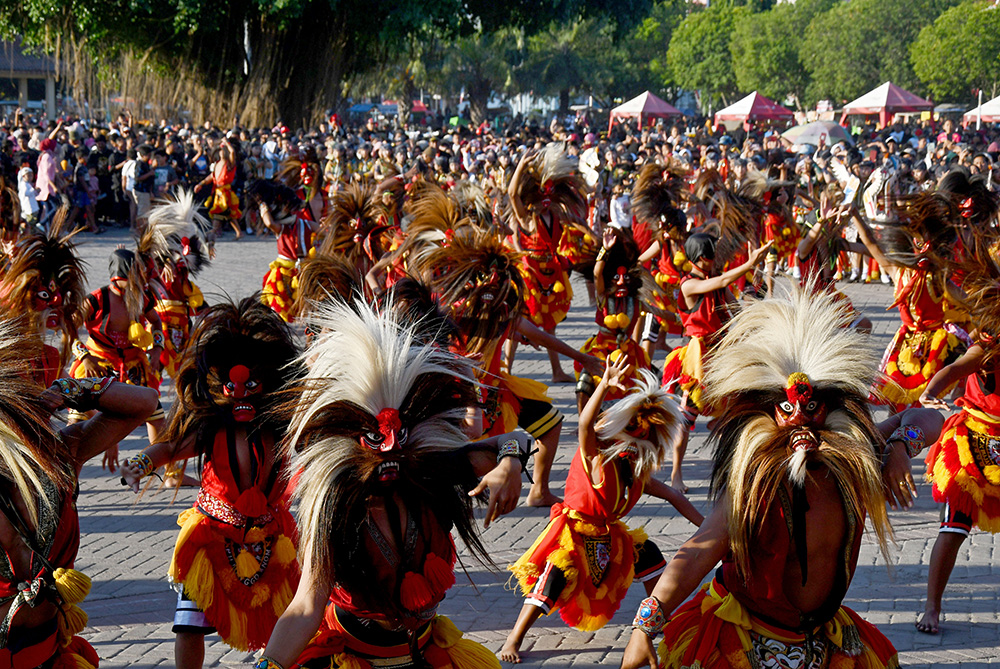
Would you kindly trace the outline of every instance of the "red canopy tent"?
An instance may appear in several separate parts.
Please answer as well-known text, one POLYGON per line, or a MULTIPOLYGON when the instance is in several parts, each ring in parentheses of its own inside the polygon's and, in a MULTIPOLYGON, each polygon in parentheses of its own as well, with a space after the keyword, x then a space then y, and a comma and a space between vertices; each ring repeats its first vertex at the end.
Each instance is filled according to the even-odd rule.
POLYGON ((840 123, 844 124, 849 114, 858 114, 863 115, 878 114, 880 126, 886 127, 896 113, 909 113, 933 110, 934 104, 889 82, 886 82, 877 88, 849 103, 844 108, 840 123))
POLYGON ((720 121, 742 121, 745 129, 749 128, 750 121, 773 120, 788 120, 793 118, 794 114, 789 110, 755 91, 749 95, 729 106, 715 113, 715 122, 717 126, 720 121))
MULTIPOLYGON (((424 103, 419 100, 413 100, 411 111, 413 113, 424 113, 428 112, 428 109, 424 103)), ((397 102, 393 100, 386 100, 381 104, 386 105, 397 105, 397 102)))
POLYGON ((653 118, 664 118, 684 115, 681 111, 648 91, 612 109, 609 121, 609 133, 616 119, 638 118, 640 129, 644 119, 650 119, 650 125, 653 118))

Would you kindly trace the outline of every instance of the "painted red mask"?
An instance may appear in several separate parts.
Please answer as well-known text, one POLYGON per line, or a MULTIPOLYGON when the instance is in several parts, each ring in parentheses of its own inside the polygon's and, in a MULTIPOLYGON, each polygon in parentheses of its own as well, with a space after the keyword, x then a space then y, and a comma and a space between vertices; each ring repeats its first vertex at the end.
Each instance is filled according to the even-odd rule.
POLYGON ((812 450, 818 448, 819 442, 813 430, 825 424, 826 406, 813 398, 813 388, 807 375, 799 371, 789 376, 785 388, 786 400, 776 405, 775 416, 778 426, 794 428, 791 444, 793 450, 812 450))
POLYGON ((223 396, 234 399, 233 416, 237 422, 248 422, 254 419, 256 412, 252 397, 259 394, 261 390, 259 382, 251 378, 250 371, 245 365, 236 365, 229 370, 229 380, 223 387, 223 396))
POLYGON ((408 433, 401 423, 398 410, 391 408, 385 408, 377 415, 378 431, 369 431, 362 435, 360 439, 362 445, 385 456, 387 460, 378 466, 377 475, 381 482, 390 482, 396 480, 399 474, 399 462, 394 459, 388 459, 398 454, 407 441, 408 433))
POLYGON ((38 288, 33 299, 33 307, 36 311, 43 312, 48 312, 46 316, 46 327, 50 329, 55 329, 59 327, 60 316, 58 310, 62 305, 62 295, 57 286, 54 280, 50 280, 47 285, 43 285, 38 288))

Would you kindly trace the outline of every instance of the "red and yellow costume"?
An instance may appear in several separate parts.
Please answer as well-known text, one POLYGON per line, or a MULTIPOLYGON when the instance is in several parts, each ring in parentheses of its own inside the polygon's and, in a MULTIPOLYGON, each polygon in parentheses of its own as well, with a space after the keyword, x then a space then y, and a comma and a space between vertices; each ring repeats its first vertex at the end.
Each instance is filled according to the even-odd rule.
POLYGON ((884 354, 881 367, 886 379, 876 383, 876 390, 887 403, 898 411, 916 404, 930 379, 962 351, 963 343, 947 326, 945 319, 945 296, 942 289, 936 287, 928 273, 920 270, 902 269, 896 286, 893 306, 897 306, 903 323, 884 354))
MULTIPOLYGON (((598 325, 598 332, 589 338, 580 349, 584 353, 605 360, 616 351, 621 355, 626 355, 633 366, 632 376, 625 383, 629 388, 639 369, 649 369, 650 361, 646 353, 630 335, 633 327, 641 312, 639 299, 632 297, 618 298, 612 294, 606 298, 597 310, 595 319, 598 325)), ((627 392, 613 386, 608 392, 605 399, 609 401, 620 399, 627 392)), ((582 364, 574 361, 574 370, 578 378, 583 370, 582 364)))
POLYGON ((314 222, 312 212, 307 201, 296 215, 294 223, 282 226, 277 236, 278 257, 270 264, 269 269, 262 282, 263 288, 261 295, 262 302, 271 308, 287 322, 293 320, 289 312, 297 296, 297 286, 298 264, 301 259, 314 255, 312 226, 314 222))
POLYGON ((558 243, 564 228, 555 212, 550 212, 551 228, 547 227, 540 217, 535 216, 535 232, 529 236, 522 228, 516 232, 520 246, 525 253, 518 262, 518 268, 524 280, 526 289, 525 302, 528 317, 536 326, 551 332, 568 314, 572 298, 572 292, 565 265, 558 252, 558 243))
POLYGON ((214 188, 209 214, 214 218, 227 218, 237 222, 241 215, 239 207, 239 199, 233 191, 232 186, 236 176, 236 166, 228 164, 225 160, 219 159, 213 167, 212 180, 214 188))
MULTIPOLYGON (((509 567, 517 579, 524 594, 529 594, 550 563, 562 571, 566 579, 566 585, 551 608, 560 610, 561 617, 568 624, 585 632, 602 628, 616 612, 635 576, 635 550, 649 539, 643 529, 630 530, 620 519, 632 509, 643 492, 643 483, 635 478, 629 483, 622 477, 617 458, 602 465, 601 484, 595 484, 579 450, 574 457, 567 477, 564 502, 552 506, 549 523, 525 554, 509 567)), ((632 464, 627 459, 622 462, 630 468, 632 464)))
POLYGON ((678 305, 681 298, 680 293, 680 283, 684 275, 691 267, 682 250, 673 255, 668 245, 661 248, 660 256, 657 261, 656 270, 652 275, 661 291, 653 293, 654 306, 662 311, 677 315, 677 320, 656 317, 662 331, 670 335, 681 335, 684 331, 678 305))
POLYGON ((940 438, 927 455, 927 479, 933 483, 933 494, 936 501, 948 503, 954 510, 969 516, 980 529, 993 533, 1000 532, 1000 397, 997 393, 997 383, 1000 379, 1000 370, 993 369, 986 378, 979 373, 966 377, 964 396, 955 402, 962 410, 948 418, 943 427, 940 438))
MULTIPOLYGON (((483 404, 483 436, 493 436, 507 433, 517 428, 522 400, 531 400, 551 404, 552 400, 547 395, 548 388, 543 383, 530 379, 512 375, 503 369, 502 353, 504 337, 487 347, 483 356, 484 364, 475 368, 476 377, 480 385, 480 394, 483 404)), ((562 419, 562 413, 556 413, 543 416, 541 424, 526 426, 525 430, 536 436, 544 434, 557 425, 562 419)))
POLYGON ((164 345, 160 358, 162 368, 174 379, 183 350, 189 340, 192 328, 192 319, 204 305, 204 297, 201 291, 184 273, 175 275, 174 281, 162 283, 162 291, 159 286, 154 286, 155 303, 154 308, 161 321, 164 334, 164 345))
POLYGON ((557 253, 570 269, 592 261, 598 250, 598 240, 591 232, 578 225, 564 225, 558 246, 557 253))
POLYGON ((773 241, 774 243, 769 253, 776 254, 779 260, 786 258, 797 249, 802 234, 794 221, 780 213, 771 211, 766 214, 763 222, 765 241, 773 241))
MULTIPOLYGON (((160 377, 152 371, 146 351, 153 342, 153 336, 138 323, 133 322, 128 332, 108 330, 108 323, 111 315, 110 298, 110 287, 106 286, 92 292, 87 299, 91 317, 84 323, 89 336, 86 346, 88 353, 95 358, 104 375, 125 383, 159 389, 160 377)), ((88 377, 81 360, 75 360, 70 369, 70 376, 74 378, 88 377)), ((154 301, 152 294, 146 290, 143 314, 153 307, 154 301)))
MULTIPOLYGON (((78 552, 80 541, 80 529, 75 497, 67 494, 63 499, 54 500, 54 510, 46 512, 45 506, 40 509, 37 547, 43 552, 48 565, 43 564, 37 555, 32 555, 30 572, 16 573, 6 554, 0 554, 0 604, 9 604, 7 615, 0 625, 0 669, 31 669, 44 666, 54 669, 91 669, 100 663, 97 654, 88 642, 76 635, 86 626, 87 615, 77 606, 90 591, 90 579, 72 568, 78 552), (16 626, 18 612, 24 607, 44 606, 49 603, 59 608, 49 623, 30 628, 16 626)), ((59 495, 52 489, 52 495, 59 495)))
MULTIPOLYGON (((689 343, 670 352, 664 364, 663 381, 669 392, 687 391, 690 401, 699 410, 704 408, 701 402, 703 372, 702 367, 703 360, 716 335, 729 319, 727 291, 722 289, 698 296, 697 306, 689 311, 682 303, 683 296, 679 297, 680 314, 686 336, 690 337, 689 343)), ((681 279, 680 285, 693 277, 689 274, 681 279)))
POLYGON ((288 510, 287 490, 279 466, 266 467, 273 459, 273 447, 265 446, 260 438, 248 437, 253 463, 251 470, 254 474, 251 486, 241 491, 238 482, 239 463, 231 442, 235 437, 230 430, 220 430, 215 437, 213 446, 206 454, 199 497, 194 506, 180 514, 177 525, 181 526, 169 572, 172 582, 183 585, 185 595, 195 602, 228 645, 240 650, 264 648, 278 618, 292 599, 299 577, 295 546, 295 524, 288 510))

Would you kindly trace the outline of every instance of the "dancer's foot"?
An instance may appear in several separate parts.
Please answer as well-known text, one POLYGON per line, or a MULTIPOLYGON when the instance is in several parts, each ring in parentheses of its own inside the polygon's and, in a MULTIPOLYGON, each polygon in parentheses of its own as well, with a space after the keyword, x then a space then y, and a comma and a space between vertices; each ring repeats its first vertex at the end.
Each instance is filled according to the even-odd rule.
POLYGON ((672 477, 671 482, 671 487, 680 492, 686 495, 689 491, 689 488, 684 484, 682 476, 678 474, 672 477))
POLYGON ((497 656, 500 661, 515 664, 522 662, 519 654, 520 640, 516 640, 508 637, 503 647, 497 652, 497 656))
POLYGON ((551 383, 575 383, 576 379, 573 376, 566 373, 561 369, 552 373, 551 383))
POLYGON ((547 491, 543 493, 536 493, 533 491, 529 491, 526 500, 526 505, 530 507, 550 507, 555 504, 562 502, 562 499, 547 491))
POLYGON ((924 614, 915 624, 916 629, 924 634, 935 635, 939 633, 939 623, 940 611, 934 610, 925 610, 924 614))

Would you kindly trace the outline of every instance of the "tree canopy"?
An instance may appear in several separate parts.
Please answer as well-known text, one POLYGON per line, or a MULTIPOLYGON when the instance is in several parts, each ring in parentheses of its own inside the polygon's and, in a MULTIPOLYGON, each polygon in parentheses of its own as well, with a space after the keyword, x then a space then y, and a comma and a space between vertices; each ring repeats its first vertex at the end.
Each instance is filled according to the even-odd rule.
POLYGON ((690 13, 680 24, 674 32, 667 51, 667 61, 673 81, 682 88, 701 91, 702 98, 714 104, 728 104, 738 91, 730 47, 736 21, 751 11, 746 7, 713 2, 707 9, 690 13))
POLYGON ((988 98, 1000 93, 1000 12, 988 0, 970 0, 947 10, 931 25, 924 27, 910 49, 914 70, 932 94, 940 98, 959 99, 970 94, 973 89, 981 89, 988 98))

